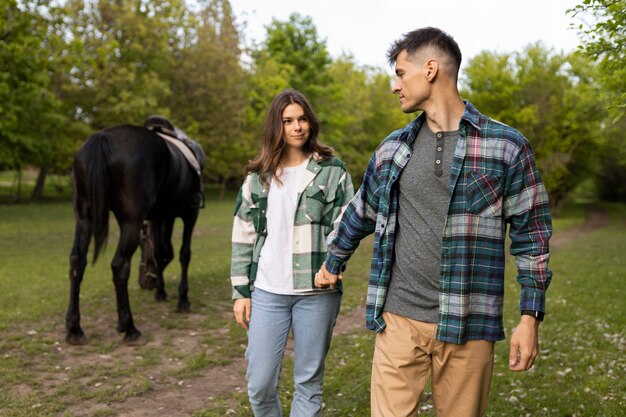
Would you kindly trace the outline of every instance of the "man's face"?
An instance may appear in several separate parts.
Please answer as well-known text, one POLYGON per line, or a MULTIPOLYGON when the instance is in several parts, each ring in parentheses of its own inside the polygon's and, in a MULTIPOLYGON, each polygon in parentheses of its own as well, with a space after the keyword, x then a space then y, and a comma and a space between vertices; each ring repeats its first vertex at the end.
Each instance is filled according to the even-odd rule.
POLYGON ((410 113, 423 109, 422 105, 429 95, 430 91, 430 84, 427 79, 427 72, 425 63, 416 62, 415 58, 409 56, 405 49, 398 55, 395 66, 396 80, 391 91, 395 94, 398 94, 403 112, 410 113))

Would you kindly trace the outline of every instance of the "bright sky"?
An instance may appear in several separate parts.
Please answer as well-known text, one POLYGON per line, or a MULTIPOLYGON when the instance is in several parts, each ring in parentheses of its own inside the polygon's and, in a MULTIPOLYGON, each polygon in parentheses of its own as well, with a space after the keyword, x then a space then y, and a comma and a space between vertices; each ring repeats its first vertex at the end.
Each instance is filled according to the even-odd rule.
POLYGON ((564 12, 582 2, 581 0, 354 0, 230 0, 238 23, 246 23, 244 35, 248 41, 263 41, 266 27, 274 17, 281 21, 287 21, 290 14, 296 12, 304 16, 311 16, 321 39, 326 39, 329 52, 335 58, 343 52, 351 53, 359 64, 388 68, 385 56, 389 45, 403 34, 419 27, 428 26, 439 27, 453 36, 461 48, 464 64, 471 57, 483 50, 501 53, 522 51, 524 47, 537 41, 542 41, 546 47, 565 52, 573 51, 579 43, 577 35, 569 26, 574 20, 564 12))

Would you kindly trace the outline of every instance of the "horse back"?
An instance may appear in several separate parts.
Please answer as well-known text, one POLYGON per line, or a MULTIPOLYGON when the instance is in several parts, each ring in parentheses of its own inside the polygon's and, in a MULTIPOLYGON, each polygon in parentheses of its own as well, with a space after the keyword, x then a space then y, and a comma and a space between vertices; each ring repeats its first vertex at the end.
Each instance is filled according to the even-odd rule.
POLYGON ((131 219, 137 220, 157 216, 165 216, 178 217, 182 211, 190 205, 194 194, 199 188, 199 178, 189 165, 180 151, 152 131, 141 127, 130 125, 120 125, 104 129, 91 136, 76 155, 74 169, 79 178, 76 189, 81 190, 95 189, 106 183, 108 205, 120 220, 131 219), (102 160, 106 167, 106 175, 91 176, 98 179, 90 183, 80 184, 81 173, 89 170, 96 160, 102 160), (104 155, 98 159, 94 155, 104 155))
MULTIPOLYGON (((180 151, 174 146, 155 133, 142 127, 123 125, 104 130, 111 139, 111 151, 110 176, 113 189, 124 190, 124 194, 140 196, 143 201, 142 214, 144 218, 156 215, 168 215, 174 217, 179 216, 181 211, 188 207, 191 203, 193 195, 199 187, 199 178, 180 151)), ((127 202, 122 194, 116 206, 122 209, 129 210, 127 202)))

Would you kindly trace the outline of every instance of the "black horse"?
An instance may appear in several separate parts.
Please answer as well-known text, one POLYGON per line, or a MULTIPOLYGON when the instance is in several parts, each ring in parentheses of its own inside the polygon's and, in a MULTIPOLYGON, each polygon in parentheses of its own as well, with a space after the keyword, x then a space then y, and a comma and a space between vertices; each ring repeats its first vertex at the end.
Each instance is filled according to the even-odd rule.
MULTIPOLYGON (((93 263, 108 240, 109 211, 113 212, 120 229, 120 239, 111 265, 116 295, 118 316, 118 332, 125 332, 124 341, 130 344, 143 344, 141 334, 134 324, 129 302, 127 285, 130 273, 131 258, 142 241, 149 246, 154 262, 147 262, 149 257, 143 254, 144 267, 154 266, 151 272, 155 277, 156 299, 163 302, 167 297, 164 286, 163 271, 173 257, 171 238, 175 218, 181 218, 184 223, 183 235, 179 258, 182 270, 177 311, 189 311, 187 273, 191 255, 191 236, 203 201, 202 192, 201 170, 204 163, 204 153, 197 143, 189 139, 164 118, 158 116, 149 118, 144 126, 121 125, 102 130, 89 137, 76 154, 73 169, 74 192, 73 201, 76 221, 75 236, 70 258, 70 299, 66 318, 67 342, 71 344, 84 344, 87 340, 80 325, 79 292, 87 261, 88 246, 94 237, 93 263), (188 143, 197 162, 188 160, 175 141, 188 143), (146 237, 141 238, 142 227, 146 237)), ((149 285, 142 281, 142 287, 149 285)))

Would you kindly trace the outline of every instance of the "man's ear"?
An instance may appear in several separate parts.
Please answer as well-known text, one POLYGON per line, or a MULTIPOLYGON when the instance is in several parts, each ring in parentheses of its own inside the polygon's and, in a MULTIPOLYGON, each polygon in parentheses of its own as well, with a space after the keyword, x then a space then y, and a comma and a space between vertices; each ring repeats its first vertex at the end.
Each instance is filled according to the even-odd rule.
POLYGON ((433 59, 429 59, 426 63, 426 69, 427 71, 426 76, 428 81, 433 83, 437 76, 439 68, 439 63, 437 60, 433 59))

